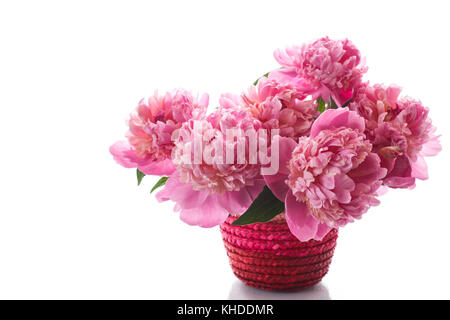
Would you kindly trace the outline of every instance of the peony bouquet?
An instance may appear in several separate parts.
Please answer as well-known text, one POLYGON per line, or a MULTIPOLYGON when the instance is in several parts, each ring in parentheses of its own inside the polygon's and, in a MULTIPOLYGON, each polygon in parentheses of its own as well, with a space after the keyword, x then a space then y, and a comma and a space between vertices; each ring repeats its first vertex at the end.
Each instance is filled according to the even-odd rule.
POLYGON ((220 225, 228 255, 235 275, 251 286, 272 290, 293 290, 317 283, 326 273, 331 260, 339 228, 362 217, 370 207, 378 205, 380 196, 390 188, 415 188, 416 179, 428 179, 425 157, 436 155, 442 149, 426 108, 419 100, 401 95, 401 88, 395 85, 372 84, 362 79, 368 68, 363 64, 359 50, 348 40, 333 40, 325 37, 306 44, 275 51, 274 56, 281 67, 262 76, 240 95, 223 94, 216 109, 207 114, 208 95, 196 96, 180 88, 162 95, 156 93, 149 98, 141 101, 130 117, 127 141, 120 141, 111 146, 110 151, 118 163, 127 168, 136 168, 138 184, 145 175, 162 176, 151 191, 161 188, 156 195, 158 201, 173 201, 174 209, 187 224, 208 227, 220 225))

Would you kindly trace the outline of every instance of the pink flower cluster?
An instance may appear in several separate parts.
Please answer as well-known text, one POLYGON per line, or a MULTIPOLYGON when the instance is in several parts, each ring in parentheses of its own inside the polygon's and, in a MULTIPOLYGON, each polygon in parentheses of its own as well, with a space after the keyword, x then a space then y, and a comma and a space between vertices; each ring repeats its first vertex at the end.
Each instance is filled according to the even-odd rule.
POLYGON ((306 96, 290 84, 281 84, 278 80, 262 77, 257 84, 250 87, 247 92, 241 95, 241 103, 242 107, 248 110, 252 116, 261 121, 262 127, 269 130, 274 129, 280 129, 280 135, 285 137, 298 138, 302 136, 308 135, 312 124, 314 120, 319 114, 317 111, 317 105, 315 100, 304 100, 306 96))
MULTIPOLYGON (((222 194, 228 191, 238 191, 246 186, 253 185, 255 179, 263 179, 260 175, 260 166, 256 164, 244 163, 235 163, 229 164, 225 162, 223 158, 214 157, 214 151, 221 149, 223 155, 228 150, 232 149, 236 157, 238 153, 236 140, 228 141, 225 133, 227 129, 242 129, 244 132, 249 129, 259 130, 260 123, 244 110, 239 108, 229 108, 221 107, 205 119, 201 120, 192 120, 184 124, 180 131, 180 137, 176 144, 173 162, 177 166, 180 176, 180 180, 185 183, 190 183, 194 190, 199 190, 206 189, 213 193, 217 193, 222 194), (191 148, 194 136, 199 136, 203 137, 201 149, 203 156, 207 151, 211 159, 206 159, 199 163, 195 163, 194 153, 195 148, 191 148), (183 158, 186 147, 190 154, 189 161, 183 158), (197 128, 197 132, 193 131, 197 128)), ((247 146, 245 149, 245 159, 249 159, 248 137, 241 136, 236 139, 242 139, 247 146)))
POLYGON ((373 153, 371 144, 364 135, 364 120, 354 112, 350 111, 346 108, 332 110, 326 110, 314 123, 309 137, 301 137, 297 143, 290 139, 282 139, 283 149, 286 155, 282 162, 285 169, 275 176, 265 176, 266 183, 276 196, 286 204, 286 219, 291 230, 300 240, 305 241, 312 239, 322 239, 330 229, 342 226, 359 218, 373 205, 378 205, 377 191, 381 185, 387 170, 381 167, 380 159, 377 154, 373 153), (279 182, 286 182, 287 188, 279 182))
POLYGON ((188 224, 209 227, 222 223, 231 214, 239 215, 245 211, 262 190, 265 182, 260 174, 260 166, 248 162, 227 164, 214 153, 222 151, 224 155, 226 150, 233 150, 234 156, 238 155, 238 139, 244 139, 245 151, 245 159, 249 159, 248 137, 238 135, 234 141, 226 138, 227 129, 241 129, 245 131, 251 129, 258 130, 261 124, 242 108, 228 107, 221 107, 204 119, 185 122, 179 132, 179 136, 174 150, 173 161, 177 168, 177 172, 168 179, 165 189, 157 194, 158 201, 172 200, 176 203, 175 211, 180 211, 180 218, 188 224), (203 155, 210 155, 198 163, 195 163, 195 137, 202 137, 202 144, 198 147, 203 155))
POLYGON ((338 228, 361 217, 372 206, 378 205, 381 188, 413 188, 417 179, 428 179, 425 157, 435 155, 442 150, 427 110, 420 101, 407 97, 400 97, 401 89, 397 86, 372 85, 362 80, 366 70, 359 51, 349 40, 333 40, 325 37, 304 45, 275 51, 274 56, 281 66, 260 79, 240 95, 224 94, 220 97, 219 107, 207 116, 208 95, 197 98, 187 91, 175 90, 162 96, 156 94, 147 100, 141 101, 129 121, 128 141, 117 142, 109 149, 118 163, 128 168, 137 168, 145 174, 167 175, 168 179, 164 187, 156 196, 159 201, 173 200, 182 220, 191 225, 210 227, 223 223, 229 214, 242 215, 267 185, 275 197, 284 202, 286 220, 291 231, 299 240, 321 239, 333 228, 338 228), (272 157, 276 155, 279 170, 274 174, 265 174, 263 169, 267 164, 254 160, 257 152, 252 148, 252 136, 241 132, 258 132, 253 138, 264 143, 272 157), (229 139, 229 131, 237 130, 241 133, 229 139), (231 162, 224 162, 224 155, 232 153, 231 162), (262 130, 268 131, 269 135, 264 137, 258 133, 262 130))
POLYGON ((380 157, 383 165, 389 172, 383 181, 386 186, 394 188, 409 188, 414 186, 416 178, 424 180, 428 178, 427 167, 423 157, 436 155, 441 149, 438 137, 428 115, 429 111, 421 102, 408 97, 398 98, 402 89, 397 86, 386 87, 378 84, 371 86, 366 82, 357 88, 353 99, 349 106, 350 109, 355 111, 365 119, 366 125, 365 134, 373 145, 374 150, 380 157))
POLYGON ((361 83, 363 73, 367 72, 367 68, 361 65, 361 58, 359 50, 347 39, 335 41, 325 37, 299 47, 295 46, 281 50, 275 50, 274 57, 284 68, 271 72, 270 76, 283 82, 292 84, 305 93, 312 94, 314 99, 320 96, 327 102, 331 96, 341 105, 352 96, 353 89, 361 83))
POLYGON ((123 166, 127 168, 137 168, 142 172, 149 175, 169 175, 175 171, 175 167, 172 162, 171 155, 174 146, 174 142, 172 138, 173 133, 182 126, 183 123, 191 119, 199 119, 205 116, 209 98, 205 93, 199 100, 187 91, 182 89, 178 89, 171 92, 167 92, 164 96, 160 96, 156 91, 148 100, 142 99, 128 121, 129 131, 127 134, 128 142, 124 141, 117 142, 110 147, 110 151, 116 161, 123 166))

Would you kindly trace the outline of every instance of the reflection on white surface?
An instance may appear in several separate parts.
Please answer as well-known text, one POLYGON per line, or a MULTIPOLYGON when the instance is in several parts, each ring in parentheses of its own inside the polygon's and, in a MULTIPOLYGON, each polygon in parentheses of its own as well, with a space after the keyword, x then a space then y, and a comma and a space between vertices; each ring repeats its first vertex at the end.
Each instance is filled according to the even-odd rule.
POLYGON ((327 288, 324 284, 320 283, 312 287, 301 290, 297 292, 276 292, 266 291, 254 288, 247 286, 240 281, 236 279, 233 283, 231 287, 228 299, 233 300, 330 300, 329 292, 327 288))

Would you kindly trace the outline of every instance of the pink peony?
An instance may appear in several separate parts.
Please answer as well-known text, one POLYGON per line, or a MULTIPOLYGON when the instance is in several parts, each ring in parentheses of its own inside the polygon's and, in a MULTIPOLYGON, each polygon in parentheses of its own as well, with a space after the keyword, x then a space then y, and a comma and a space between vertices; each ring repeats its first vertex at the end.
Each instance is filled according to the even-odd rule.
POLYGON ((171 200, 176 202, 175 210, 180 212, 181 219, 189 224, 210 227, 220 224, 227 218, 228 214, 239 215, 246 211, 249 206, 262 190, 265 183, 260 174, 260 165, 249 162, 249 151, 248 138, 240 136, 232 140, 226 137, 227 129, 239 129, 244 132, 250 129, 259 130, 260 122, 256 120, 245 110, 232 107, 222 107, 203 120, 192 120, 184 124, 180 130, 179 138, 176 144, 173 161, 177 168, 177 172, 170 177, 164 189, 156 197, 161 201, 171 200), (244 161, 238 161, 238 141, 243 142, 245 156, 244 161), (226 160, 226 156, 230 149, 234 151, 234 163, 228 164, 226 160), (202 158, 196 163, 196 150, 201 152, 202 158), (196 147, 196 138, 201 138, 201 146, 196 147), (209 155, 209 159, 204 157, 209 155))
POLYGON ((346 108, 325 111, 312 126, 310 137, 301 137, 297 145, 292 139, 280 138, 280 166, 284 166, 276 176, 264 176, 266 182, 269 187, 280 200, 285 201, 287 222, 292 233, 303 242, 312 239, 321 240, 331 228, 339 227, 360 218, 371 206, 378 205, 377 191, 381 185, 387 170, 381 167, 379 156, 371 151, 372 146, 363 133, 365 128, 364 121, 360 116, 346 108))
POLYGON ((361 66, 361 59, 359 50, 348 40, 332 40, 326 37, 300 47, 296 46, 288 48, 284 50, 277 49, 274 53, 274 57, 284 68, 270 72, 269 77, 277 79, 284 83, 290 83, 304 92, 312 95, 314 99, 320 96, 326 101, 329 101, 330 94, 339 106, 352 97, 353 89, 358 86, 361 82, 362 75, 367 71, 366 67, 361 66))
POLYGON ((167 93, 163 96, 159 96, 157 92, 147 100, 142 99, 135 111, 131 116, 129 122, 128 142, 120 141, 111 146, 110 151, 118 163, 128 168, 137 168, 145 174, 156 175, 167 175, 172 173, 176 169, 171 160, 171 153, 174 146, 172 139, 172 134, 181 127, 183 123, 191 119, 197 119, 203 117, 206 111, 208 104, 208 95, 204 95, 199 99, 193 97, 191 93, 182 89, 178 89, 167 93))
POLYGON ((260 123, 252 118, 245 110, 234 108, 219 108, 205 120, 190 121, 184 124, 180 131, 180 138, 176 143, 173 161, 180 175, 180 181, 191 184, 195 190, 206 189, 212 193, 223 193, 229 191, 238 191, 242 188, 248 185, 253 185, 256 178, 260 178, 260 165, 248 163, 249 155, 248 138, 243 135, 231 141, 227 140, 226 134, 227 129, 243 130, 235 133, 243 133, 248 130, 258 130, 260 127, 260 123), (211 157, 211 160, 207 162, 205 158, 198 164, 194 163, 195 156, 193 151, 195 150, 193 138, 197 136, 202 138, 202 155, 213 154, 215 150, 221 149, 223 157, 211 157), (246 145, 243 163, 238 163, 237 158, 238 153, 237 146, 238 140, 242 142, 246 145), (226 150, 233 150, 234 154, 234 163, 230 164, 226 163, 226 150), (187 148, 191 153, 189 156, 190 163, 186 163, 185 159, 183 156, 187 148))
POLYGON ((378 84, 371 86, 367 83, 362 83, 355 91, 353 99, 349 106, 351 110, 357 111, 365 120, 366 126, 366 132, 371 139, 374 140, 374 134, 373 130, 378 127, 380 117, 384 117, 389 114, 388 118, 392 116, 392 112, 397 109, 397 100, 401 91, 400 87, 393 85, 388 87, 378 84))
POLYGON ((394 188, 409 188, 414 187, 416 178, 423 179, 428 179, 427 168, 423 157, 435 155, 442 150, 428 114, 428 110, 418 101, 408 98, 398 98, 401 90, 398 86, 386 87, 378 84, 371 86, 366 82, 356 90, 354 98, 349 108, 355 111, 365 119, 366 125, 366 135, 374 146, 374 151, 378 153, 381 159, 382 166, 388 169, 388 173, 384 180, 384 185, 394 188))
POLYGON ((305 96, 294 89, 293 85, 285 84, 281 84, 275 79, 270 80, 263 76, 256 86, 251 86, 246 93, 241 96, 242 106, 248 110, 253 116, 261 122, 263 128, 268 130, 275 129, 280 129, 281 136, 296 138, 301 136, 308 135, 312 124, 314 120, 318 115, 316 101, 303 101, 305 96))

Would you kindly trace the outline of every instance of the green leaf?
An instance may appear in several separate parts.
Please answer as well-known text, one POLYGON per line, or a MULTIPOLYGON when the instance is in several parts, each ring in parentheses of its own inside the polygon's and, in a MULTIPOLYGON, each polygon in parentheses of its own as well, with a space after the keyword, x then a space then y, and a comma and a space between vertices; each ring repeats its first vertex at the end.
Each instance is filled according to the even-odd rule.
POLYGON ((145 174, 138 169, 136 169, 137 180, 138 186, 140 185, 142 180, 145 176, 145 174))
POLYGON ((245 225, 260 222, 266 222, 270 220, 279 214, 283 212, 285 208, 284 203, 274 196, 270 189, 266 185, 263 190, 253 202, 244 214, 243 214, 236 220, 231 225, 245 225))
POLYGON ((345 102, 342 106, 342 108, 347 107, 350 103, 352 100, 352 98, 351 98, 345 102))
POLYGON ((321 98, 323 97, 319 97, 317 100, 318 106, 317 111, 321 113, 323 113, 325 111, 326 107, 326 102, 321 98))
POLYGON ((160 187, 165 185, 165 184, 168 179, 168 177, 161 177, 158 181, 153 187, 150 192, 151 193, 160 187))
POLYGON ((269 73, 268 71, 266 74, 265 74, 261 77, 256 80, 256 81, 252 84, 256 86, 259 81, 262 77, 268 77, 269 73))
POLYGON ((338 107, 337 103, 335 102, 331 95, 330 96, 330 101, 329 106, 330 104, 330 109, 337 109, 338 107))

